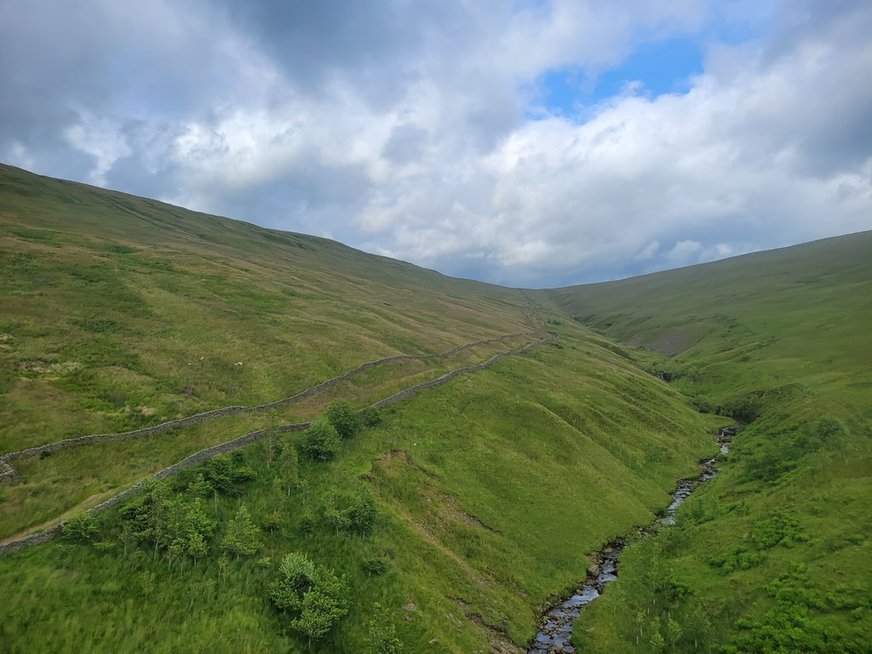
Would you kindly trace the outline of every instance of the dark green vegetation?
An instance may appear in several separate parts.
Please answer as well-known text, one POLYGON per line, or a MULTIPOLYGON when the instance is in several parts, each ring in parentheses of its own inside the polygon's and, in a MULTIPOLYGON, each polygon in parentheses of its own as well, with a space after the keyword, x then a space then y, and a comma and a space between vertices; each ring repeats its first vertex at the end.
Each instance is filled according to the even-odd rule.
POLYGON ((721 474, 694 494, 677 514, 678 526, 626 550, 619 581, 583 615, 576 639, 591 652, 648 651, 809 652, 868 652, 872 638, 872 358, 872 234, 868 232, 635 279, 550 292, 549 297, 578 320, 608 337, 652 351, 650 367, 665 374, 702 411, 717 412, 747 425, 739 433, 721 474))
POLYGON ((583 614, 580 636, 592 650, 777 651, 849 649, 870 634, 869 583, 856 571, 869 570, 870 379, 864 326, 870 318, 869 235, 805 246, 809 251, 771 253, 607 286, 525 292, 454 279, 317 238, 271 231, 146 200, 0 168, 0 452, 85 434, 128 430, 222 406, 259 404, 286 397, 373 359, 399 354, 433 354, 488 340, 440 359, 405 360, 372 367, 322 392, 271 412, 229 416, 137 440, 99 443, 12 461, 21 476, 0 486, 0 539, 68 518, 62 538, 0 557, 0 650, 14 652, 152 651, 511 652, 531 638, 542 606, 586 575, 588 552, 652 519, 679 477, 694 475, 697 460, 716 451, 710 433, 737 418, 747 422, 721 475, 686 502, 676 527, 626 550, 619 581, 583 614), (238 451, 205 461, 96 516, 81 512, 131 483, 203 448, 264 427, 268 436, 238 451), (541 339, 546 328, 560 337, 375 412, 369 405, 402 389, 541 339), (308 431, 282 433, 277 425, 314 420, 308 431))

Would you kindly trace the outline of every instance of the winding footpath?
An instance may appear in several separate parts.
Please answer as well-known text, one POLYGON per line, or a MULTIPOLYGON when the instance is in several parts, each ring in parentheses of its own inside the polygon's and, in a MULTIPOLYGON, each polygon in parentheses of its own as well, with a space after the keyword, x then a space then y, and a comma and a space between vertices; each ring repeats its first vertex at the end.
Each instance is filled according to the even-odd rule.
MULTIPOLYGON (((608 583, 616 580, 618 559, 626 545, 625 539, 616 539, 606 545, 593 556, 594 561, 584 582, 569 598, 559 602, 546 611, 540 623, 540 628, 527 649, 527 654, 575 654, 577 650, 571 643, 572 629, 582 610, 599 597, 608 583)), ((718 456, 702 461, 700 474, 696 478, 680 480, 672 496, 672 501, 665 511, 663 516, 641 532, 650 533, 659 528, 675 525, 675 515, 679 507, 694 490, 715 476, 718 456)), ((727 454, 730 442, 735 433, 735 428, 727 427, 719 431, 717 438, 721 454, 727 454)))
MULTIPOLYGON (((0 480, 17 477, 17 473, 8 461, 85 444, 143 437, 222 416, 266 411, 295 402, 320 392, 369 368, 400 361, 425 360, 449 358, 472 348, 501 342, 512 338, 529 337, 537 339, 520 347, 500 352, 480 363, 454 369, 433 379, 414 385, 371 404, 375 408, 386 407, 427 389, 441 385, 463 374, 484 370, 503 358, 522 354, 538 346, 555 341, 558 337, 555 332, 530 332, 506 335, 467 344, 439 354, 421 355, 395 355, 362 364, 348 372, 278 401, 253 407, 233 406, 202 413, 136 431, 85 436, 55 442, 0 456, 0 480)), ((249 432, 231 440, 206 448, 144 478, 87 510, 90 514, 97 514, 138 493, 148 481, 170 477, 185 469, 217 455, 232 451, 259 440, 274 430, 284 433, 302 431, 308 428, 312 422, 290 424, 249 432)), ((61 521, 50 528, 7 541, 0 546, 0 555, 16 551, 26 546, 45 542, 62 533, 65 522, 61 521)))

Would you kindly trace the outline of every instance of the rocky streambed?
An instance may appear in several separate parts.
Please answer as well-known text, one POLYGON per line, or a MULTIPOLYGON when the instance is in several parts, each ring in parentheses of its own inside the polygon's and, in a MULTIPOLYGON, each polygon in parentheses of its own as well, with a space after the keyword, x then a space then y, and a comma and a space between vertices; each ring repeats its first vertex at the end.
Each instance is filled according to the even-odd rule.
MULTIPOLYGON (((623 539, 615 539, 593 556, 594 561, 583 584, 567 599, 560 601, 545 612, 539 630, 527 650, 527 654, 574 654, 577 650, 571 643, 572 628, 584 607, 599 597, 608 583, 617 579, 617 568, 618 560, 626 544, 623 539)), ((697 477, 679 481, 671 502, 661 517, 642 532, 647 533, 662 527, 675 524, 675 513, 688 496, 699 486, 715 476, 718 456, 701 462, 701 471, 697 477)), ((720 430, 717 436, 721 454, 727 454, 730 442, 735 433, 735 428, 727 427, 720 430)))

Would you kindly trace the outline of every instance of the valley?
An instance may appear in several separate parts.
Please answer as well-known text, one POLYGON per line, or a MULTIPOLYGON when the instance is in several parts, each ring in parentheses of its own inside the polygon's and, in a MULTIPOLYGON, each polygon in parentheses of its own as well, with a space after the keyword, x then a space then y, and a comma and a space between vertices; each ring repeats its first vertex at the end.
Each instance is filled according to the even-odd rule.
POLYGON ((9 652, 67 651, 520 652, 533 642, 542 612, 580 586, 605 543, 624 540, 617 579, 580 615, 571 640, 583 652, 867 651, 872 633, 872 588, 861 574, 872 565, 872 372, 867 326, 872 318, 872 234, 864 233, 621 281, 551 290, 521 290, 456 279, 319 238, 291 234, 0 166, 0 462, 0 578, 6 590, 0 621, 0 644, 9 652), (676 484, 720 451, 713 436, 732 424, 738 427, 729 452, 719 455, 718 473, 674 510, 674 526, 642 534, 669 503, 676 484), (317 601, 277 600, 276 589, 292 563, 326 589, 317 601), (347 409, 355 426, 327 448, 315 433, 347 409))

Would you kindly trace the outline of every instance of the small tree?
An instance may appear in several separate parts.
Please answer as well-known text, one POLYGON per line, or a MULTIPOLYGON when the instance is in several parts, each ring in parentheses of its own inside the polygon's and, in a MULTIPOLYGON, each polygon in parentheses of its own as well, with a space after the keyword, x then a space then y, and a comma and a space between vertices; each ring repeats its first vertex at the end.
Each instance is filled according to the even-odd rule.
POLYGON ((322 417, 315 420, 304 433, 300 445, 301 451, 311 459, 324 461, 332 459, 337 454, 341 444, 338 432, 326 418, 322 417))
POLYGON ((281 527, 285 521, 283 513, 278 510, 274 510, 265 515, 262 521, 263 528, 272 533, 281 527))
POLYGON ((292 489, 296 488, 300 485, 299 466, 299 460, 297 450, 289 445, 282 448, 280 459, 280 470, 281 478, 284 484, 286 493, 289 495, 292 489))
POLYGON ((374 499, 368 487, 362 485, 353 496, 341 496, 338 501, 335 497, 329 500, 325 509, 325 521, 335 529, 337 533, 341 530, 351 531, 362 535, 368 534, 372 529, 376 515, 376 507, 374 499))
POLYGON ((211 483, 207 481, 202 473, 198 473, 188 486, 189 493, 195 497, 206 498, 210 497, 214 494, 214 489, 211 483))
POLYGON ((269 416, 268 426, 264 430, 265 433, 262 444, 267 463, 267 467, 271 469, 274 458, 279 452, 279 445, 276 438, 277 432, 277 417, 274 411, 269 416))
POLYGON ((98 532, 95 518, 90 513, 85 512, 74 515, 63 526, 63 538, 71 542, 84 543, 91 541, 98 532))
POLYGON ((314 564, 305 554, 291 553, 284 557, 279 566, 279 576, 271 586, 270 597, 275 606, 291 615, 290 627, 312 639, 319 639, 328 633, 332 626, 348 612, 348 591, 346 583, 327 567, 314 564))
POLYGON ((255 554, 262 546, 259 530, 245 505, 241 505, 236 514, 229 524, 222 543, 223 548, 232 553, 236 554, 237 558, 241 555, 248 556, 255 554))
POLYGON ((279 577, 273 584, 271 590, 271 598, 274 604, 280 609, 289 609, 293 611, 299 611, 302 606, 302 598, 314 583, 316 574, 316 566, 305 554, 293 552, 286 555, 279 564, 279 577))
POLYGON ((360 425, 357 417, 348 403, 337 399, 329 404, 326 415, 329 421, 337 431, 340 437, 345 439, 350 438, 356 434, 360 425))
POLYGON ((346 510, 350 530, 360 534, 368 534, 372 529, 376 515, 376 507, 374 499, 368 487, 362 486, 355 495, 346 510))

